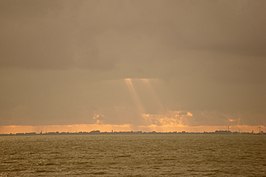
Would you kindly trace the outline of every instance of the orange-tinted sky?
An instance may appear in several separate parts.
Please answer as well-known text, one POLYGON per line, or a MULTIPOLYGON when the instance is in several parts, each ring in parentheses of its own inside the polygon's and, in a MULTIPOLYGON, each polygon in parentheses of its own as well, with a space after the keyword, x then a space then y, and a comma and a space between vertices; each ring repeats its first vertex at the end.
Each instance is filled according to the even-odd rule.
POLYGON ((249 126, 245 125, 235 126, 192 126, 170 125, 153 125, 134 127, 128 124, 119 125, 109 124, 72 124, 70 125, 52 125, 32 126, 22 125, 14 126, 16 125, 2 126, 0 128, 0 134, 3 133, 7 134, 8 133, 27 133, 34 132, 38 133, 57 132, 88 132, 96 130, 100 130, 102 132, 119 132, 132 131, 132 130, 136 131, 153 132, 151 131, 162 132, 180 132, 184 131, 189 132, 213 132, 217 130, 225 131, 229 130, 233 132, 247 132, 251 133, 252 132, 257 133, 261 131, 265 131, 266 127, 264 126, 249 126))
POLYGON ((76 1, 68 0, 0 0, 0 132, 13 132, 38 130, 43 128, 51 130, 71 130, 76 131, 101 126, 103 130, 118 129, 172 131, 181 129, 202 131, 231 126, 250 130, 266 125, 266 22, 266 0, 255 0, 227 1, 191 0, 145 0, 141 1, 127 0, 112 0, 108 1, 94 0, 89 1, 83 0, 76 1))

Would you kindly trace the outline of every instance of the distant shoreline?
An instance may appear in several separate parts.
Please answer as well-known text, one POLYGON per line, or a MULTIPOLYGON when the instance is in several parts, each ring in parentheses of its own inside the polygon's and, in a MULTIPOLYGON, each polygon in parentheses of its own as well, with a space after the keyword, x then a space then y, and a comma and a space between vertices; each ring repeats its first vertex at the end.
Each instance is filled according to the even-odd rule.
POLYGON ((225 135, 239 134, 258 135, 266 135, 266 133, 261 131, 261 132, 256 133, 252 132, 233 132, 229 131, 219 130, 212 132, 184 132, 186 131, 178 132, 154 132, 156 131, 148 132, 136 131, 132 131, 106 132, 101 132, 98 130, 94 130, 96 131, 84 132, 48 132, 42 133, 44 132, 36 133, 38 132, 19 133, 14 133, 4 134, 0 134, 0 136, 35 136, 39 135, 43 136, 48 135, 127 135, 146 134, 220 134, 225 135))

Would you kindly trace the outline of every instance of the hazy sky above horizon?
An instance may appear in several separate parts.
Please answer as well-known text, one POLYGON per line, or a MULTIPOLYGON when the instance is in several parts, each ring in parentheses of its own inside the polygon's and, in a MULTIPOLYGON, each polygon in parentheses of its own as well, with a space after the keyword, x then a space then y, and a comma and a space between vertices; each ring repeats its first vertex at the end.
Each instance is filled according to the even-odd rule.
POLYGON ((266 125, 266 1, 262 0, 146 0, 141 1, 125 0, 59 0, 0 0, 0 126, 15 125, 101 124, 130 125, 134 128, 140 126, 162 126, 185 125, 210 126, 234 124, 245 125, 266 125))

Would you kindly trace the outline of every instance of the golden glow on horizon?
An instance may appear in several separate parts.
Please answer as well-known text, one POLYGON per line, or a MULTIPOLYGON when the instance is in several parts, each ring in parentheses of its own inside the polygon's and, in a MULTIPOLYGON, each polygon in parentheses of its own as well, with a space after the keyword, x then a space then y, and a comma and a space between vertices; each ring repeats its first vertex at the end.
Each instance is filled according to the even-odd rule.
MULTIPOLYGON (((34 126, 20 125, 0 126, 0 133, 14 133, 37 132, 44 132, 42 133, 49 132, 87 132, 95 130, 99 130, 102 132, 109 132, 114 131, 118 132, 123 131, 146 131, 169 132, 179 132, 183 131, 190 132, 205 132, 203 131, 209 132, 219 130, 227 130, 227 126, 190 126, 179 124, 164 124, 160 125, 156 124, 143 125, 139 126, 133 126, 129 124, 91 124, 74 124, 70 125, 45 125, 41 126, 41 125, 34 126)), ((266 126, 262 125, 258 126, 258 125, 234 125, 230 127, 230 131, 243 132, 259 132, 259 130, 264 131, 266 130, 266 126)))
POLYGON ((34 126, 26 125, 18 125, 4 126, 0 126, 0 133, 14 133, 33 132, 80 132, 88 132, 94 130, 99 130, 104 132, 106 131, 111 132, 112 130, 119 131, 128 131, 132 129, 130 124, 118 124, 120 125, 112 124, 99 124, 95 123, 97 124, 82 124, 62 125, 38 125, 34 126))

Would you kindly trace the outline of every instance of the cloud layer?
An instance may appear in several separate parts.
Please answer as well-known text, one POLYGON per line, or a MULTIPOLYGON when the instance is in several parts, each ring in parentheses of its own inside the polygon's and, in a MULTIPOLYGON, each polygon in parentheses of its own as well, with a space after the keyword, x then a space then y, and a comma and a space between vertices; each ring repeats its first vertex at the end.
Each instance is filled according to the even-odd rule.
POLYGON ((1 83, 0 94, 0 125, 7 125, 78 124, 88 123, 127 124, 134 126, 148 125, 142 115, 153 115, 154 119, 169 118, 169 114, 175 112, 188 112, 194 115, 182 123, 188 125, 227 125, 230 118, 240 120, 239 124, 248 125, 265 125, 266 87, 266 24, 265 1, 261 0, 221 1, 199 1, 195 0, 167 1, 160 0, 128 1, 115 0, 109 1, 65 1, 1 0, 0 5, 0 79, 1 83), (129 78, 132 82, 131 88, 124 80, 129 78))

